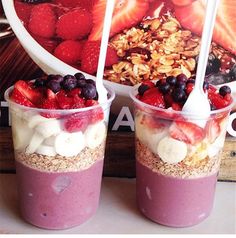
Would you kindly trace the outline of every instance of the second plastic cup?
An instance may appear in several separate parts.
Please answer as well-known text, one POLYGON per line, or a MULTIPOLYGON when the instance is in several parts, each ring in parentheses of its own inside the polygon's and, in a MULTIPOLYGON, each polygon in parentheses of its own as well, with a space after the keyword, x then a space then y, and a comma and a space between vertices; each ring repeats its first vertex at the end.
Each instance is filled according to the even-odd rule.
POLYGON ((130 95, 134 102, 135 131, 136 159, 136 181, 137 201, 139 209, 145 216, 154 221, 161 224, 173 227, 184 227, 191 226, 200 222, 206 218, 211 212, 213 205, 215 189, 220 163, 220 154, 224 145, 227 121, 232 105, 220 110, 212 111, 209 118, 195 117, 171 110, 162 109, 145 104, 136 98, 137 91, 135 88, 130 95))
POLYGON ((113 90, 109 89, 109 99, 103 104, 81 109, 67 110, 47 110, 27 107, 16 104, 9 99, 10 87, 5 94, 5 98, 8 102, 11 115, 13 140, 14 146, 16 165, 16 170, 21 213, 24 219, 30 223, 41 228, 54 229, 64 229, 79 225, 89 219, 96 211, 98 207, 100 192, 107 129, 110 107, 115 95, 113 90))

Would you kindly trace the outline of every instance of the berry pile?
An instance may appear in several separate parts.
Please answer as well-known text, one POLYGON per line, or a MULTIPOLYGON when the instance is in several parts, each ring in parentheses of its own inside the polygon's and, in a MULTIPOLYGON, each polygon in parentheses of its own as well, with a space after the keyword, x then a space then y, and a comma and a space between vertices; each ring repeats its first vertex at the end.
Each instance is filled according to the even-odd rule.
MULTIPOLYGON (((183 106, 194 87, 195 81, 194 79, 188 79, 185 74, 181 74, 176 77, 172 76, 169 76, 165 79, 160 80, 155 83, 149 81, 145 81, 139 86, 137 98, 143 102, 153 106, 166 109, 171 107, 172 109, 177 111, 181 111, 183 106)), ((218 90, 207 82, 204 82, 204 91, 207 91, 210 104, 212 110, 223 108, 227 106, 232 102, 231 91, 228 86, 223 86, 218 90)))

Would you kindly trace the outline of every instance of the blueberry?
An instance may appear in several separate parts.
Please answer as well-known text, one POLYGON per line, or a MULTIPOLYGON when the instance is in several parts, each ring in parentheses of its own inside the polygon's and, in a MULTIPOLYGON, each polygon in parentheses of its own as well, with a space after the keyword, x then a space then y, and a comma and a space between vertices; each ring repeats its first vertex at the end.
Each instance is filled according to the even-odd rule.
POLYGON ((59 83, 60 83, 64 80, 63 76, 59 75, 49 74, 51 75, 48 75, 47 79, 48 83, 50 80, 54 80, 58 82, 59 83))
POLYGON ((65 77, 64 75, 64 80, 62 82, 62 87, 66 90, 71 90, 77 87, 77 80, 75 76, 71 75, 66 75, 65 77))
POLYGON ((82 88, 86 86, 86 83, 87 85, 86 79, 80 79, 82 80, 77 80, 77 87, 82 88))
POLYGON ((215 85, 223 84, 229 82, 230 80, 230 76, 228 74, 224 73, 218 73, 216 74, 212 74, 207 76, 205 79, 208 83, 215 85))
POLYGON ((231 93, 231 91, 230 87, 225 85, 226 86, 222 86, 219 90, 219 94, 222 96, 226 96, 224 95, 229 94, 231 93))
POLYGON ((176 77, 172 76, 168 76, 166 79, 166 82, 173 86, 175 85, 177 81, 176 77))
POLYGON ((163 94, 167 94, 170 90, 171 87, 169 83, 165 82, 166 83, 163 83, 159 85, 159 89, 163 94))
POLYGON ((176 77, 177 81, 179 81, 186 82, 188 79, 186 75, 182 73, 180 74, 176 77))
POLYGON ((171 94, 174 101, 177 102, 181 102, 185 100, 186 98, 186 94, 183 89, 179 88, 175 88, 172 93, 173 94, 171 94))
POLYGON ((95 81, 91 79, 86 79, 86 83, 90 83, 94 85, 96 85, 95 81))
POLYGON ((43 78, 39 78, 35 80, 34 85, 36 87, 44 87, 46 83, 46 80, 43 78))
POLYGON ((138 89, 139 96, 140 94, 141 96, 151 87, 147 86, 149 85, 141 84, 138 89))
POLYGON ((181 88, 179 89, 185 90, 186 86, 186 83, 183 81, 177 81, 177 82, 175 86, 177 88, 181 88))
POLYGON ((47 83, 47 87, 53 91, 55 93, 59 92, 61 90, 61 86, 59 82, 53 79, 51 80, 47 83))
POLYGON ((83 79, 84 81, 85 77, 82 73, 79 72, 74 75, 75 76, 77 80, 82 80, 83 79))
POLYGON ((86 84, 85 87, 83 87, 81 92, 83 97, 87 100, 96 98, 97 94, 96 87, 92 84, 86 84))

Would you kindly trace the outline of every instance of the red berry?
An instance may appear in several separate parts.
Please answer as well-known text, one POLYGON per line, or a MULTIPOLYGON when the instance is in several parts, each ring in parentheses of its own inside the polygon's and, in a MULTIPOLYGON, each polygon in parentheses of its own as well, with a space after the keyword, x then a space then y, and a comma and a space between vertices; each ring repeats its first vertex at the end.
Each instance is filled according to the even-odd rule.
POLYGON ((52 5, 45 3, 46 4, 41 4, 35 5, 32 9, 30 18, 28 26, 30 32, 34 34, 42 37, 49 38, 53 37, 55 32, 56 16, 56 15, 53 9, 52 5))
MULTIPOLYGON (((97 70, 99 56, 100 50, 100 46, 101 42, 99 41, 87 41, 84 46, 81 57, 81 70, 91 74, 94 74, 97 70)), ((110 65, 118 62, 118 58, 115 50, 109 46, 108 47, 107 51, 106 66, 110 66, 110 65)))
POLYGON ((213 105, 215 109, 220 109, 228 106, 229 104, 230 106, 231 101, 225 100, 223 96, 222 96, 216 92, 209 92, 208 90, 208 97, 210 101, 211 104, 213 105))
POLYGON ((14 4, 15 4, 15 8, 17 15, 20 19, 22 22, 23 20, 23 24, 27 26, 28 23, 30 18, 31 11, 33 7, 34 6, 30 4, 26 4, 19 1, 15 1, 14 4))
POLYGON ((173 104, 172 102, 172 109, 176 111, 181 111, 182 110, 182 106, 179 104, 174 102, 173 104))
POLYGON ((200 127, 193 123, 185 121, 176 121, 171 125, 170 130, 170 136, 175 139, 178 140, 185 142, 185 143, 194 145, 200 142, 204 138, 205 134, 204 130, 200 127))
POLYGON ((194 88, 195 84, 193 83, 187 83, 186 88, 186 92, 188 96, 192 91, 194 88))
POLYGON ((80 131, 84 131, 88 125, 89 121, 87 116, 88 112, 80 112, 71 115, 65 118, 64 124, 65 130, 71 133, 80 131))
POLYGON ((161 108, 165 108, 164 96, 161 93, 155 86, 154 88, 152 88, 146 91, 145 92, 141 99, 141 101, 150 105, 155 106, 161 108))
POLYGON ((54 0, 55 3, 61 4, 65 7, 66 7, 75 8, 73 7, 83 8, 89 10, 91 10, 93 6, 94 2, 94 0, 54 0))
POLYGON ((71 108, 73 104, 73 99, 72 97, 68 97, 64 90, 62 90, 58 92, 57 95, 57 100, 60 108, 63 109, 71 109, 71 108))
POLYGON ((76 64, 81 58, 81 53, 83 45, 81 42, 72 40, 67 40, 65 41, 64 41, 57 46, 54 52, 54 55, 59 59, 68 64, 76 64))
MULTIPOLYGON (((41 108, 44 109, 56 110, 59 109, 59 108, 56 98, 47 99, 49 98, 45 99, 42 103, 41 108)), ((60 116, 60 114, 53 112, 55 113, 50 112, 46 113, 42 112, 44 113, 39 113, 43 116, 47 118, 59 118, 60 116)))
POLYGON ((59 37, 65 40, 75 40, 80 39, 88 35, 91 30, 92 26, 92 17, 90 13, 86 10, 82 9, 76 9, 65 14, 60 17, 56 25, 56 32, 58 36, 59 37))
POLYGON ((18 89, 14 88, 10 96, 11 100, 15 101, 14 102, 19 104, 22 105, 30 107, 34 107, 34 105, 21 93, 18 89))

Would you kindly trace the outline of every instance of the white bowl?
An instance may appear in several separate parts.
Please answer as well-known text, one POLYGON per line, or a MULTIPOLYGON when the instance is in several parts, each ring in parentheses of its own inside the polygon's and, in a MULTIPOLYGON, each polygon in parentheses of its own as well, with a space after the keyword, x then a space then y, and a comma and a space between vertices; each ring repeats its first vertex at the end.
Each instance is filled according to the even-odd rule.
MULTIPOLYGON (((39 44, 37 42, 28 32, 25 28, 20 20, 17 15, 14 6, 14 0, 2 0, 2 4, 4 9, 5 14, 15 34, 22 45, 26 51, 35 63, 47 74, 59 74, 63 75, 70 74, 76 74, 79 70, 63 62, 51 54, 46 50, 39 44)), ((116 95, 116 99, 114 100, 113 105, 111 110, 114 114, 118 114, 121 108, 124 106, 130 107, 132 103, 129 97, 129 93, 131 86, 122 85, 117 83, 109 82, 111 81, 104 80, 104 84, 111 87, 115 90, 116 95)), ((231 89, 236 97, 236 81, 225 84, 231 87, 231 89)), ((96 79, 95 77, 86 73, 82 72, 88 78, 96 79)))

